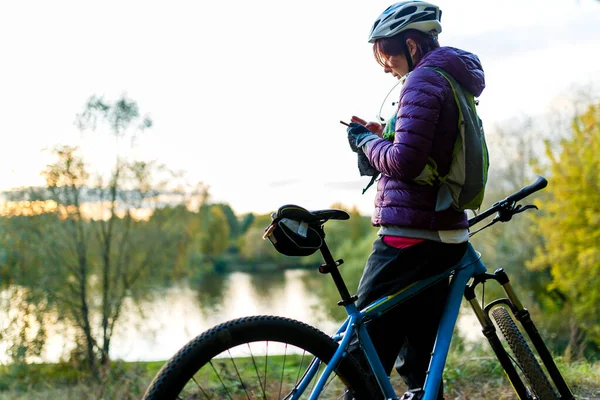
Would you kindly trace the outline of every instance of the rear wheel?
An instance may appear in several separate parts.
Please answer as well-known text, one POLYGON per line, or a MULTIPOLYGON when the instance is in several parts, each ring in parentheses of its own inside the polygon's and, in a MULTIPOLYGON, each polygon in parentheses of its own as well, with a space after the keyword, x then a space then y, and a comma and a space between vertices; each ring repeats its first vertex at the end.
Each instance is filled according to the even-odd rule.
MULTIPOLYGON (((144 396, 144 400, 197 399, 260 399, 269 400, 290 399, 313 362, 320 362, 319 370, 300 398, 307 399, 322 372, 338 347, 337 343, 324 333, 306 324, 282 317, 256 316, 229 321, 213 328, 197 337, 180 350, 158 373, 144 396)), ((353 359, 344 358, 326 383, 320 399, 342 399, 346 387, 350 387, 355 399, 375 399, 374 390, 364 378, 365 374, 353 359)))
POLYGON ((548 400, 559 399, 540 365, 536 359, 531 349, 508 312, 505 308, 499 307, 492 310, 492 315, 512 350, 517 362, 521 368, 525 377, 529 383, 531 390, 538 400, 548 400))

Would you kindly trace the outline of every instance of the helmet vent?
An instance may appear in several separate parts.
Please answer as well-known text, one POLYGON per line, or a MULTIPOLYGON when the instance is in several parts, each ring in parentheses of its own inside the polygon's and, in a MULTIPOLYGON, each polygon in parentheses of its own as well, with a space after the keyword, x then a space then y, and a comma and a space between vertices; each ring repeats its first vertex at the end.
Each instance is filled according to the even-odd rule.
POLYGON ((414 13, 417 11, 417 7, 415 6, 409 6, 399 12, 395 15, 395 19, 398 19, 407 15, 409 15, 414 13))
POLYGON ((393 14, 388 14, 388 15, 383 18, 384 19, 379 20, 379 22, 383 22, 389 19, 395 15, 393 14))
POLYGON ((435 14, 433 14, 426 12, 420 12, 411 16, 410 19, 411 22, 421 21, 434 20, 436 19, 435 14))
POLYGON ((389 26, 390 31, 392 31, 399 26, 403 25, 406 21, 406 19, 403 19, 394 23, 389 26))

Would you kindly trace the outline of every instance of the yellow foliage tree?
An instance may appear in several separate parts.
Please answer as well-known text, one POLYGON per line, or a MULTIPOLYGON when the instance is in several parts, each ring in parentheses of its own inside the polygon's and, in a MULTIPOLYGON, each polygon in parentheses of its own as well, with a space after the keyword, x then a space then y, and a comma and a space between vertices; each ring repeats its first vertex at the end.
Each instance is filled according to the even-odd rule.
POLYGON ((544 214, 536 218, 536 226, 545 243, 536 249, 536 256, 527 266, 533 269, 547 269, 551 272, 552 281, 549 289, 559 291, 566 299, 566 305, 571 316, 570 327, 570 339, 566 355, 577 358, 582 356, 585 343, 592 342, 600 346, 600 103, 589 107, 586 112, 576 117, 572 126, 573 131, 570 137, 561 141, 559 149, 554 152, 548 143, 546 151, 549 160, 550 184, 547 191, 549 196, 543 205, 544 214))

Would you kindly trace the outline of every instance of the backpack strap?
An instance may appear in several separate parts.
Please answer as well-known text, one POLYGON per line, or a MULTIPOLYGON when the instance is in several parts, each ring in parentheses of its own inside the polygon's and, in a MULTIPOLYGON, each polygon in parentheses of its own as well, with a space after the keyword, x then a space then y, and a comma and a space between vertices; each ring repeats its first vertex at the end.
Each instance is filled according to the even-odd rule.
POLYGON ((453 150, 451 166, 449 172, 444 176, 439 177, 440 187, 436 210, 444 210, 451 206, 459 210, 468 209, 476 209, 480 206, 483 199, 489 163, 487 150, 481 120, 477 113, 475 100, 473 94, 463 88, 454 78, 441 68, 435 67, 424 67, 434 70, 445 78, 451 87, 458 110, 458 134, 453 150))

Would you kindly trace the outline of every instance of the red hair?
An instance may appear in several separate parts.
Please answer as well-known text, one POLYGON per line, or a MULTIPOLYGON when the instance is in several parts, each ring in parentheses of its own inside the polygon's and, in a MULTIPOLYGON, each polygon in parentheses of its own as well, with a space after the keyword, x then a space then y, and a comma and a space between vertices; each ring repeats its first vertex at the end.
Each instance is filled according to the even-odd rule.
POLYGON ((418 62, 427 52, 440 47, 437 38, 417 30, 409 29, 388 38, 379 38, 373 45, 373 49, 374 55, 378 63, 384 67, 386 66, 385 62, 390 56, 404 55, 404 49, 406 44, 406 40, 411 39, 417 44, 417 51, 415 57, 415 62, 418 62))

